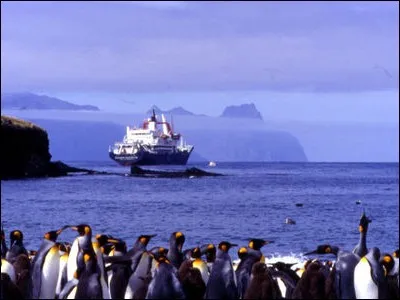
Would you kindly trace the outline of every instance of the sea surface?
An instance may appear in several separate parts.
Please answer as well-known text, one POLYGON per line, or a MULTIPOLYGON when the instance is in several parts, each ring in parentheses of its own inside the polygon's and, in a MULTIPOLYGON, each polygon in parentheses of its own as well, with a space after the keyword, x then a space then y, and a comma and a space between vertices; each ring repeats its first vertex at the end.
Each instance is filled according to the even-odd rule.
MULTIPOLYGON (((193 166, 227 175, 222 177, 162 179, 136 178, 123 175, 129 173, 129 168, 119 166, 112 162, 66 162, 73 166, 118 173, 122 175, 76 175, 59 178, 1 181, 1 219, 8 239, 10 230, 19 229, 24 233, 24 243, 28 249, 38 249, 45 231, 57 229, 66 224, 78 225, 83 222, 91 225, 94 233, 106 233, 125 240, 130 248, 139 234, 157 234, 147 247, 160 246, 168 247, 170 233, 181 230, 186 236, 185 248, 212 242, 216 244, 224 240, 244 246, 250 238, 262 238, 273 241, 262 249, 268 260, 278 257, 305 259, 301 254, 315 249, 318 244, 332 244, 351 251, 359 240, 358 223, 363 211, 371 218, 367 238, 367 247, 379 247, 381 251, 390 253, 399 248, 399 163, 219 163, 213 169, 202 163, 158 169, 182 169, 193 166), (295 225, 284 224, 287 217, 296 221, 295 225), (302 203, 303 207, 297 207, 295 203, 302 203), (358 199, 362 204, 355 204, 358 199)), ((68 229, 60 235, 59 241, 72 241, 77 233, 68 229)), ((237 258, 237 246, 230 251, 233 258, 237 258)))

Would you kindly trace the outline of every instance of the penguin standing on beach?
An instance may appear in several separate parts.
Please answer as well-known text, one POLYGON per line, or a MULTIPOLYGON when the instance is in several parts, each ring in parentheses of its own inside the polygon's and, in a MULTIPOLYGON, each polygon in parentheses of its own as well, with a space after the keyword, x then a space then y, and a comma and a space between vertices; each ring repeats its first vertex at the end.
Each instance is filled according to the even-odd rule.
POLYGON ((68 281, 73 280, 75 272, 79 269, 83 269, 85 265, 83 258, 83 251, 87 251, 87 252, 91 251, 94 253, 92 242, 92 230, 90 226, 86 224, 82 224, 75 226, 67 226, 72 229, 77 231, 79 235, 74 241, 72 245, 68 259, 67 266, 67 277, 68 281))
POLYGON ((232 244, 226 241, 222 241, 218 246, 215 262, 213 264, 212 268, 206 289, 206 294, 205 298, 212 299, 238 299, 237 281, 235 273, 233 267, 231 258, 228 252, 231 247, 238 245, 232 244))
POLYGON ((356 266, 354 270, 354 283, 356 298, 359 299, 387 299, 387 280, 385 276, 385 272, 383 267, 379 260, 381 256, 379 248, 373 247, 359 262, 356 266))
MULTIPOLYGON (((133 253, 131 268, 129 272, 124 265, 118 265, 113 266, 113 270, 115 277, 113 275, 113 281, 110 285, 117 293, 124 293, 121 295, 128 299, 135 299, 144 297, 147 292, 148 285, 150 282, 152 263, 154 255, 149 251, 147 251, 147 246, 151 239, 157 235, 154 234, 152 235, 140 235, 137 239, 133 248, 137 252, 130 252, 133 253)), ((166 255, 163 251, 162 256, 166 255)))
POLYGON ((15 230, 10 233, 10 249, 7 251, 6 256, 7 261, 11 263, 13 263, 16 258, 19 254, 24 254, 28 256, 29 257, 28 251, 26 249, 23 243, 23 233, 19 230, 15 230))
POLYGON ((184 256, 182 250, 183 245, 185 241, 185 237, 183 233, 181 232, 173 232, 170 237, 169 244, 169 250, 167 256, 168 259, 172 264, 175 268, 179 269, 180 266, 184 259, 184 256))
POLYGON ((76 289, 75 299, 104 299, 104 295, 103 288, 101 282, 101 271, 98 265, 97 259, 95 254, 93 251, 85 249, 81 252, 83 252, 83 260, 85 265, 83 269, 79 275, 79 280, 76 289))
POLYGON ((151 281, 150 281, 146 295, 145 299, 185 299, 185 295, 183 291, 182 286, 178 278, 177 270, 173 264, 164 256, 160 256, 155 255, 154 258, 157 262, 156 267, 153 272, 151 281))
POLYGON ((367 249, 366 239, 369 223, 371 223, 370 219, 366 217, 365 212, 364 210, 363 213, 360 219, 359 226, 360 238, 358 243, 354 249, 353 248, 353 253, 357 254, 361 259, 364 256, 368 253, 368 247, 367 249))
POLYGON ((60 233, 67 227, 64 227, 60 229, 48 232, 44 236, 42 243, 32 262, 32 299, 54 298, 58 279, 60 262, 59 246, 55 244, 60 233))

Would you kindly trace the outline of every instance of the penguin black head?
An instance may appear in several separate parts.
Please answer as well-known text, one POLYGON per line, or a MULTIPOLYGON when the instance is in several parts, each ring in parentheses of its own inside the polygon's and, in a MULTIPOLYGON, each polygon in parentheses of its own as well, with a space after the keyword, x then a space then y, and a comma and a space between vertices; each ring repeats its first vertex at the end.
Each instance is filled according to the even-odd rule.
POLYGON ((207 244, 200 247, 202 254, 205 254, 207 262, 214 262, 216 258, 216 248, 214 244, 207 244))
POLYGON ((366 218, 365 211, 363 211, 363 213, 360 219, 359 226, 359 232, 367 232, 368 228, 368 224, 372 222, 372 220, 367 217, 366 218))
POLYGON ((268 243, 273 243, 273 241, 269 241, 261 239, 251 239, 249 242, 248 247, 255 250, 259 250, 265 245, 270 244, 268 243))
POLYGON ((97 234, 95 237, 99 245, 99 247, 102 247, 108 243, 112 243, 115 244, 120 242, 120 240, 116 239, 109 235, 101 234, 97 234))
POLYGON ((22 243, 23 239, 23 233, 19 230, 15 230, 10 233, 10 242, 11 246, 15 243, 22 243))
POLYGON ((114 244, 115 247, 114 250, 125 254, 126 252, 127 254, 127 247, 125 242, 124 241, 120 241, 114 244))
POLYGON ((169 250, 163 247, 154 247, 149 251, 151 255, 152 256, 157 260, 158 257, 164 257, 166 258, 168 251, 169 250))
POLYGON ((313 251, 305 253, 304 255, 319 254, 328 254, 333 253, 333 250, 331 245, 327 244, 325 244, 317 246, 317 249, 313 251))
POLYGON ((386 271, 386 273, 388 273, 392 270, 395 265, 395 263, 393 257, 389 254, 386 253, 382 255, 379 261, 384 267, 386 271))
POLYGON ((179 251, 182 251, 182 248, 185 241, 185 236, 182 232, 178 231, 179 232, 174 232, 171 234, 170 241, 171 242, 175 241, 176 244, 179 251))
POLYGON ((152 238, 158 235, 154 234, 152 235, 140 235, 137 240, 137 242, 141 243, 142 245, 147 246, 151 239, 152 238))
POLYGON ((241 247, 238 251, 238 255, 239 259, 243 260, 248 254, 248 251, 246 247, 241 247))
POLYGON ((194 247, 196 248, 192 249, 191 253, 191 257, 195 259, 201 258, 202 255, 200 247, 194 247))
POLYGON ((44 239, 55 242, 57 239, 60 233, 64 230, 70 226, 66 225, 61 228, 60 229, 47 232, 44 236, 44 239))
POLYGON ((238 246, 237 244, 232 244, 226 241, 222 241, 218 246, 218 249, 226 253, 228 252, 231 247, 238 246))
POLYGON ((78 231, 78 232, 80 236, 91 235, 92 233, 91 227, 89 225, 85 224, 79 224, 81 225, 73 226, 67 226, 74 230, 78 231))

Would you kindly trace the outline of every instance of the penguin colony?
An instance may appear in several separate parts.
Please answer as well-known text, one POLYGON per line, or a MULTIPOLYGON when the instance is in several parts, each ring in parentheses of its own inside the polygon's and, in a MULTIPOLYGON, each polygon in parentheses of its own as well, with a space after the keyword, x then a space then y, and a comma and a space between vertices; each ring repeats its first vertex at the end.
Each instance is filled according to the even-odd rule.
POLYGON ((279 299, 283 298, 294 299, 399 299, 399 249, 392 254, 382 253, 375 247, 367 249, 366 238, 370 220, 363 212, 359 224, 360 240, 352 251, 345 251, 335 246, 326 244, 320 246, 304 255, 334 255, 334 260, 309 259, 300 267, 282 262, 268 263, 260 249, 273 241, 251 238, 247 246, 239 247, 237 251, 239 259, 237 263, 233 262, 229 254, 230 248, 239 246, 224 240, 217 245, 209 244, 184 250, 185 235, 181 232, 173 232, 170 236, 168 249, 161 247, 146 248, 155 235, 139 235, 132 248, 128 250, 125 241, 105 234, 94 235, 90 226, 85 224, 75 226, 67 225, 45 234, 40 248, 36 251, 27 251, 23 242, 23 233, 19 230, 15 230, 10 233, 10 249, 7 245, 3 228, 1 232, 1 299, 279 299), (77 231, 77 236, 73 243, 57 242, 58 236, 67 229, 77 231))

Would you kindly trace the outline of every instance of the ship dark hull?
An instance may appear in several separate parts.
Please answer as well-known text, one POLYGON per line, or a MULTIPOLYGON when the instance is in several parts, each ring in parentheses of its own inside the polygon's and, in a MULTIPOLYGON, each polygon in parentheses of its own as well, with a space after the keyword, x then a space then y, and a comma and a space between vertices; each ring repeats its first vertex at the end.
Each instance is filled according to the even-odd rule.
POLYGON ((138 154, 134 155, 116 155, 112 152, 109 152, 109 157, 121 165, 125 166, 140 165, 186 165, 191 153, 186 151, 184 152, 165 153, 161 153, 155 154, 143 151, 138 154))

